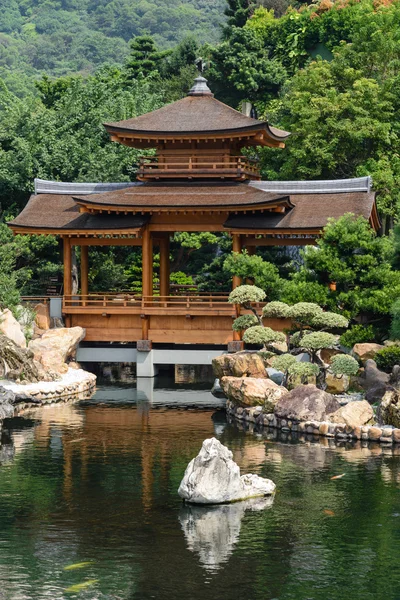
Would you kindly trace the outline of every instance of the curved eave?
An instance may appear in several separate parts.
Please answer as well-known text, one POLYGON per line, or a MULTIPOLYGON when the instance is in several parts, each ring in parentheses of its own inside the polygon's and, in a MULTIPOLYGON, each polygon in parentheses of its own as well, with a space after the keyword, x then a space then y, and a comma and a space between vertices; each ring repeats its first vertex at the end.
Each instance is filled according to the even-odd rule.
MULTIPOLYGON (((233 136, 248 135, 258 136, 264 131, 268 139, 278 143, 282 143, 291 135, 290 132, 282 131, 271 127, 266 121, 259 124, 255 124, 245 127, 216 130, 204 130, 198 131, 194 130, 188 131, 165 131, 141 130, 119 127, 114 124, 103 123, 103 125, 109 134, 124 137, 130 137, 130 138, 156 141, 161 139, 166 140, 190 138, 202 139, 212 137, 228 138, 233 136)), ((264 142, 260 139, 260 146, 264 142)))
POLYGON ((217 212, 250 211, 257 208, 258 209, 272 210, 276 208, 295 208, 289 197, 286 197, 275 201, 263 201, 251 203, 234 205, 220 204, 196 204, 173 206, 172 205, 164 206, 157 204, 136 205, 118 204, 106 204, 96 203, 86 199, 73 198, 77 205, 90 209, 94 209, 100 212, 134 212, 138 213, 175 212, 185 213, 194 211, 217 212))

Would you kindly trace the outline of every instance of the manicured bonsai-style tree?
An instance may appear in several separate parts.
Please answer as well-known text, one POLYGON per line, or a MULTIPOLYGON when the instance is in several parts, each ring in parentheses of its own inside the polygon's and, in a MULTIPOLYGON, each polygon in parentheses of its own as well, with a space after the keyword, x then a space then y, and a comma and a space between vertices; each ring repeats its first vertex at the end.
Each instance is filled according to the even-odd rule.
POLYGON ((353 357, 349 355, 345 354, 338 354, 333 357, 331 363, 329 367, 333 374, 339 377, 345 375, 349 376, 356 375, 359 370, 359 365, 357 360, 353 357))
POLYGON ((267 350, 267 346, 271 346, 273 343, 286 342, 286 337, 284 333, 278 332, 273 331, 271 328, 261 325, 257 325, 251 327, 246 330, 243 336, 243 341, 247 343, 254 344, 259 344, 263 346, 263 350, 267 350))
MULTIPOLYGON (((256 286, 250 285, 238 286, 230 295, 229 301, 253 312, 239 317, 233 323, 233 330, 243 332, 243 342, 262 345, 264 351, 268 347, 276 352, 276 348, 271 348, 274 343, 285 341, 286 337, 283 333, 274 331, 269 327, 264 326, 262 319, 267 318, 290 319, 291 323, 290 330, 292 334, 289 339, 290 353, 283 354, 274 358, 272 362, 273 367, 283 372, 285 382, 296 381, 307 382, 310 377, 318 377, 319 384, 324 387, 328 367, 321 358, 320 351, 326 349, 333 349, 338 347, 338 336, 328 331, 348 328, 348 320, 340 314, 324 311, 319 305, 309 302, 300 302, 291 306, 283 302, 273 301, 265 305, 260 316, 253 304, 265 300, 265 292, 256 286), (294 355, 302 351, 308 352, 311 362, 299 362, 294 355)), ((331 371, 337 376, 355 374, 358 370, 358 364, 355 359, 344 354, 335 356, 332 362, 331 371)))

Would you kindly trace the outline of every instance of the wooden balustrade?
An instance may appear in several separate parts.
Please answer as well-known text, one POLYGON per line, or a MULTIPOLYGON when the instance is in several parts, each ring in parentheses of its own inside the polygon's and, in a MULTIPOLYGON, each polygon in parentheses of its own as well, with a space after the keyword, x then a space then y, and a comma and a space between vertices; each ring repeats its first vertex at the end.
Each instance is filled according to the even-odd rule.
POLYGON ((202 156, 193 156, 177 161, 175 157, 170 159, 168 158, 162 161, 144 157, 140 160, 138 174, 138 179, 142 180, 175 177, 217 177, 230 178, 242 180, 248 177, 259 178, 259 173, 257 162, 249 158, 242 156, 230 156, 225 160, 215 157, 206 157, 202 156))

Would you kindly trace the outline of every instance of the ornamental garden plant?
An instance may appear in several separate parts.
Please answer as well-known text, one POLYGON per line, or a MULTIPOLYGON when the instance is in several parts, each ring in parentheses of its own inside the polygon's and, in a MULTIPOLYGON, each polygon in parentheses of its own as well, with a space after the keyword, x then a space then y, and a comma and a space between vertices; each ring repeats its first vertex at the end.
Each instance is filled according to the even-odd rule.
POLYGON ((275 369, 284 373, 283 384, 292 387, 299 384, 314 382, 322 389, 326 389, 326 377, 328 372, 338 378, 356 375, 359 369, 358 361, 350 355, 339 352, 339 337, 348 327, 348 319, 337 313, 325 311, 317 304, 309 302, 301 302, 291 305, 278 301, 269 302, 261 310, 258 305, 265 300, 266 294, 262 289, 254 285, 241 285, 230 293, 229 302, 251 312, 240 316, 233 322, 233 330, 240 332, 244 343, 261 346, 261 351, 275 369), (276 331, 264 325, 263 319, 287 319, 291 323, 285 331, 276 331), (325 350, 337 351, 329 365, 324 361, 320 353, 325 350), (282 351, 282 346, 286 341, 287 351, 282 351), (308 354, 309 360, 299 360, 301 354, 304 359, 308 354))

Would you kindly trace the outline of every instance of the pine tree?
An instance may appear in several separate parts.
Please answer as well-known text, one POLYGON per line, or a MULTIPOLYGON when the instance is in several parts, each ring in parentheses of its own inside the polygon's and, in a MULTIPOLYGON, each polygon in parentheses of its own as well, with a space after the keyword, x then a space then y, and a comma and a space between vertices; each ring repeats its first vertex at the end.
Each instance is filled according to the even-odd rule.
POLYGON ((137 36, 131 40, 130 45, 131 51, 126 64, 126 69, 130 79, 137 79, 140 75, 145 77, 152 73, 159 71, 160 63, 164 57, 170 53, 170 51, 159 51, 152 37, 150 36, 137 36))
POLYGON ((228 7, 224 11, 226 16, 228 17, 227 21, 227 25, 224 30, 224 34, 225 38, 229 38, 232 27, 243 27, 248 19, 251 17, 254 11, 258 4, 252 0, 227 0, 228 7))

